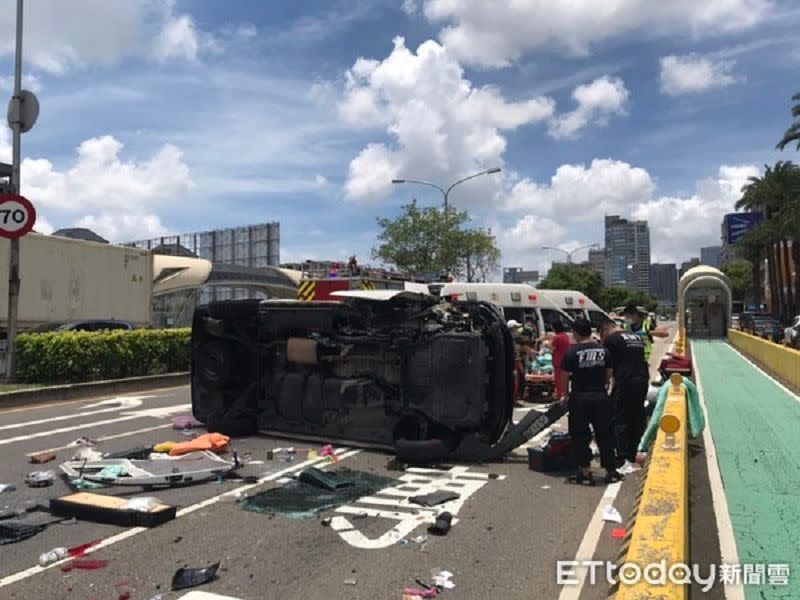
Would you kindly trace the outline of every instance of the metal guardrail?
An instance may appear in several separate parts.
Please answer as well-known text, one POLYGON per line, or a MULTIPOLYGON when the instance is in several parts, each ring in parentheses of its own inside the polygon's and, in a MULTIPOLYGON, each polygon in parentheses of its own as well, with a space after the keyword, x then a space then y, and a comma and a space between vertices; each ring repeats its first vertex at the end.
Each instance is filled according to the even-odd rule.
POLYGON ((729 340, 732 345, 747 356, 755 361, 762 367, 787 383, 796 389, 800 389, 800 351, 784 346, 738 330, 729 330, 729 340))
POLYGON ((680 385, 682 376, 673 374, 659 429, 651 450, 640 495, 619 561, 620 565, 636 565, 644 575, 632 584, 633 575, 622 570, 611 596, 616 600, 640 600, 646 598, 665 600, 685 600, 688 595, 688 585, 671 582, 669 576, 664 584, 648 582, 646 566, 664 562, 666 570, 675 565, 689 564, 688 549, 688 438, 687 401, 685 389, 680 385))

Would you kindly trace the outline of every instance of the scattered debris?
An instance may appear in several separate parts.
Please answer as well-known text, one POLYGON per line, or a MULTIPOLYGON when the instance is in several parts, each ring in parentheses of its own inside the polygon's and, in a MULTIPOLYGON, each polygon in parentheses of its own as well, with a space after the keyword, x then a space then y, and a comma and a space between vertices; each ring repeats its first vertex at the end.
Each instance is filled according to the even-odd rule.
POLYGON ((100 441, 96 439, 89 438, 85 436, 82 436, 69 444, 70 446, 93 447, 100 445, 100 441))
POLYGON ((103 454, 100 458, 109 459, 140 459, 138 460, 148 459, 152 449, 151 447, 146 447, 142 446, 116 452, 103 454))
POLYGON ((406 545, 410 543, 414 543, 420 545, 424 544, 429 540, 428 536, 423 535, 419 535, 412 538, 405 538, 400 540, 400 544, 406 545))
POLYGON ((154 451, 152 452, 168 454, 177 444, 177 442, 170 441, 166 441, 154 445, 152 449, 154 451))
POLYGON ((75 479, 70 481, 70 485, 76 489, 81 490, 89 490, 104 489, 108 487, 108 486, 102 484, 87 480, 83 479, 75 479))
POLYGON ((271 450, 270 449, 267 453, 267 456, 266 458, 269 462, 270 461, 274 459, 274 452, 271 450))
POLYGON ((610 505, 604 508, 602 515, 602 520, 608 522, 622 523, 622 518, 620 514, 617 509, 610 505))
POLYGON ((147 527, 156 526, 175 518, 177 508, 150 497, 135 498, 128 500, 111 496, 82 492, 50 500, 50 510, 53 515, 65 517, 74 517, 78 519, 124 526, 140 526, 147 527))
POLYGON ((191 440, 175 444, 169 451, 170 456, 179 456, 193 452, 202 451, 221 451, 226 449, 230 441, 230 437, 217 433, 208 433, 191 440))
POLYGON ((436 518, 436 522, 428 527, 428 532, 434 535, 440 536, 444 536, 451 530, 453 515, 448 512, 441 512, 436 518))
POLYGON ((38 563, 40 566, 44 567, 48 565, 62 560, 68 556, 68 552, 67 548, 60 547, 44 553, 39 556, 38 563))
POLYGON ((410 497, 409 501, 412 503, 427 507, 437 506, 446 502, 458 499, 460 495, 454 492, 443 490, 423 495, 410 497))
POLYGON ((194 429, 192 428, 202 427, 202 423, 196 421, 193 417, 189 415, 190 416, 177 416, 172 418, 172 425, 174 429, 179 430, 194 429))
POLYGON ((626 460, 622 467, 619 468, 618 471, 620 474, 625 475, 631 474, 638 471, 641 471, 641 467, 638 464, 630 462, 626 460))
POLYGON ((11 483, 3 483, 5 484, 0 484, 0 493, 14 492, 17 489, 15 484, 11 483))
POLYGON ((233 469, 234 465, 211 452, 204 451, 187 454, 172 460, 151 460, 105 459, 84 462, 74 461, 64 463, 59 467, 72 479, 82 479, 106 484, 134 486, 169 486, 201 482, 216 478, 233 469), (115 468, 107 470, 110 466, 115 468))
POLYGON ((239 505, 245 510, 268 514, 279 514, 293 518, 313 518, 320 512, 342 506, 363 496, 369 496, 385 488, 397 485, 399 481, 372 473, 343 469, 331 473, 353 484, 333 490, 297 480, 292 480, 282 486, 269 489, 243 498, 239 505))
POLYGON ((626 535, 626 529, 624 528, 614 528, 612 531, 612 538, 617 539, 623 539, 626 535))
POLYGON ((357 578, 349 578, 344 580, 344 584, 353 586, 357 585, 357 578))
POLYGON ((425 599, 434 598, 438 596, 438 590, 435 588, 416 588, 408 587, 403 590, 404 597, 418 598, 425 599))
POLYGON ((55 452, 42 452, 42 453, 31 455, 29 457, 29 462, 33 464, 43 464, 55 460, 56 456, 55 452))
POLYGON ((500 476, 499 474, 495 473, 489 473, 488 476, 489 479, 494 480, 498 479, 500 476))
POLYGON ((214 580, 216 577, 221 563, 218 562, 208 567, 200 568, 179 568, 174 574, 171 585, 173 591, 199 586, 214 580))
POLYGON ((431 569, 431 575, 434 585, 446 589, 452 589, 455 587, 455 583, 452 581, 453 573, 448 571, 444 571, 440 569, 431 569))
POLYGON ((51 470, 47 470, 45 471, 34 471, 27 474, 25 478, 25 483, 30 487, 46 487, 52 485, 55 479, 55 473, 51 470))
POLYGON ((332 456, 336 453, 332 445, 328 444, 324 446, 323 446, 320 452, 320 456, 323 457, 327 457, 332 456))
POLYGON ((332 519, 333 518, 328 517, 327 518, 323 518, 321 521, 321 525, 325 527, 329 527, 331 523, 332 519))
POLYGON ((61 566, 61 570, 64 572, 68 572, 74 569, 85 570, 96 570, 104 568, 108 565, 108 561, 103 559, 77 559, 68 562, 61 566))
POLYGON ((340 473, 327 471, 323 471, 315 467, 309 467, 301 472, 298 477, 299 481, 312 485, 334 491, 347 487, 352 486, 353 482, 345 477, 340 473))
POLYGON ((551 486, 549 485, 543 485, 542 484, 541 489, 546 490, 551 489, 551 486))
POLYGON ((309 449, 307 453, 307 460, 312 460, 316 459, 320 456, 319 455, 317 451, 313 449, 309 449))
POLYGON ((103 454, 98 451, 88 447, 81 448, 73 455, 71 460, 76 461, 90 461, 99 460, 103 458, 103 454))

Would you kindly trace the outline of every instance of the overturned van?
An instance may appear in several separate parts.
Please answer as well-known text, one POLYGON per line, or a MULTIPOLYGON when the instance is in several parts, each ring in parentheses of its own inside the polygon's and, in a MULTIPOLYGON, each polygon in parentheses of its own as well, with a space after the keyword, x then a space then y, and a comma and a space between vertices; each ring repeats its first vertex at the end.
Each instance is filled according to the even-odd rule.
POLYGON ((513 344, 500 312, 487 302, 448 302, 431 296, 404 291, 380 290, 373 292, 338 292, 346 296, 343 302, 237 301, 214 302, 195 311, 192 332, 192 400, 194 416, 207 424, 208 429, 235 436, 259 432, 296 438, 380 448, 395 451, 403 460, 421 462, 449 459, 481 461, 499 457, 534 435, 550 422, 535 411, 517 424, 513 425, 513 344))

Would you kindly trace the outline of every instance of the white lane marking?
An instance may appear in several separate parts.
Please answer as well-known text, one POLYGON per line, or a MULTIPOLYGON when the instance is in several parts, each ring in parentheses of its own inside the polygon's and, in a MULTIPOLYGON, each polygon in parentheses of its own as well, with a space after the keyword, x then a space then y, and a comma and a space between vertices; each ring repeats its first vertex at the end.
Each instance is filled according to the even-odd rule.
MULTIPOLYGON (((90 398, 84 398, 68 401, 57 401, 45 403, 38 403, 30 405, 6 409, 0 408, 0 415, 12 414, 19 412, 27 412, 37 410, 42 410, 57 407, 61 408, 87 402, 90 398)), ((188 389, 189 385, 181 385, 177 386, 170 386, 166 387, 150 389, 146 391, 157 394, 153 397, 163 398, 175 398, 178 394, 177 390, 185 388, 188 389)), ((0 407, 2 407, 2 398, 3 394, 0 394, 0 407)), ((103 397, 99 394, 93 397, 103 397)), ((46 388, 36 388, 39 389, 48 389, 46 388)))
POLYGON ((178 412, 183 412, 191 408, 191 404, 180 404, 156 409, 149 409, 127 413, 124 416, 65 427, 60 428, 47 431, 43 431, 15 437, 0 440, 0 446, 22 441, 26 441, 42 437, 47 437, 58 434, 79 430, 83 430, 101 426, 146 417, 161 417, 178 412))
POLYGON ((729 343, 726 344, 728 348, 739 355, 743 359, 749 363, 763 375, 774 383, 785 392, 793 400, 800 402, 800 396, 795 393, 781 382, 766 371, 758 364, 745 355, 732 345, 729 343))
MULTIPOLYGON (((605 524, 602 518, 603 510, 615 500, 621 487, 621 482, 609 484, 600 500, 591 518, 575 557, 574 561, 585 561, 592 560, 605 524)), ((558 600, 579 600, 583 588, 586 580, 588 569, 580 567, 575 567, 575 575, 578 580, 577 584, 562 587, 558 600)))
MULTIPOLYGON (((410 469, 399 479, 399 483, 394 486, 383 489, 372 496, 361 497, 353 503, 336 509, 335 513, 385 519, 395 522, 394 526, 377 538, 369 538, 354 527, 350 520, 343 516, 336 516, 332 518, 330 526, 345 542, 357 548, 374 550, 389 547, 409 535, 420 525, 434 523, 438 515, 443 512, 448 512, 455 517, 468 499, 490 481, 488 474, 468 471, 468 467, 457 466, 447 470, 425 469, 420 468, 410 469), (459 494, 458 498, 434 507, 422 507, 410 502, 411 497, 440 491, 450 491, 459 494), (370 508, 370 505, 396 509, 389 510, 370 508)), ((500 475, 495 480, 503 480, 506 476, 500 475)), ((454 517, 451 524, 455 524, 459 521, 454 517)))
MULTIPOLYGON (((708 411, 704 396, 699 365, 695 359, 694 364, 695 380, 699 398, 706 422, 706 426, 703 431, 703 436, 709 483, 712 495, 712 505, 715 516, 719 539, 721 564, 739 564, 739 560, 737 548, 720 469, 717 457, 717 453, 712 434, 708 411)), ((745 595, 742 583, 737 585, 729 584, 724 585, 724 595, 727 600, 745 600, 745 595)))
MULTIPOLYGON (((261 478, 254 484, 247 484, 182 509, 177 512, 177 519, 202 508, 215 504, 225 498, 234 497, 261 484, 279 479, 295 471, 323 462, 328 463, 326 458, 321 457, 296 464, 261 478)), ((37 574, 72 560, 68 558, 43 567, 37 565, 0 579, 0 588, 16 583, 37 574)), ((135 527, 110 537, 106 538, 96 545, 87 550, 85 554, 90 554, 132 537, 150 529, 143 527, 135 527)), ((349 450, 345 448, 341 448, 335 451, 340 462, 361 452, 360 450, 349 450)))
POLYGON ((124 396, 119 396, 102 400, 82 407, 85 409, 109 406, 113 404, 117 404, 117 407, 121 409, 138 407, 142 404, 142 400, 157 397, 154 395, 128 395, 124 396))
MULTIPOLYGON (((172 428, 172 424, 164 424, 112 435, 102 436, 95 439, 100 442, 116 439, 149 432, 161 429, 172 428)), ((25 454, 27 456, 31 456, 44 453, 53 452, 69 449, 76 449, 77 447, 69 444, 62 446, 43 450, 39 450, 25 454)))
MULTIPOLYGON (((50 423, 55 421, 70 420, 82 417, 111 412, 127 410, 138 407, 142 404, 142 400, 153 396, 137 396, 139 397, 119 398, 115 398, 108 401, 104 401, 104 403, 116 402, 117 406, 88 411, 83 411, 76 413, 57 416, 48 418, 16 423, 0 426, 0 431, 50 423)), ((98 404, 91 406, 97 406, 98 404)))

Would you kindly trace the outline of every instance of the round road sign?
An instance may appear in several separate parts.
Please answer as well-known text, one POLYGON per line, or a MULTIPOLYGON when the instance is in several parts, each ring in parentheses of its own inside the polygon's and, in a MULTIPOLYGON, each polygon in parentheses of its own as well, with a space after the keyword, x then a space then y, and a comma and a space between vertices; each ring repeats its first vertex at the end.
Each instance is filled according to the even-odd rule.
POLYGON ((6 195, 0 195, 0 237, 8 239, 14 239, 22 237, 28 233, 33 229, 36 219, 36 212, 32 203, 22 196, 11 194, 6 195))

